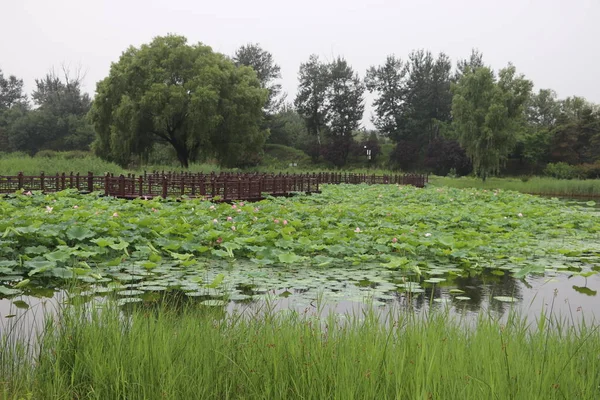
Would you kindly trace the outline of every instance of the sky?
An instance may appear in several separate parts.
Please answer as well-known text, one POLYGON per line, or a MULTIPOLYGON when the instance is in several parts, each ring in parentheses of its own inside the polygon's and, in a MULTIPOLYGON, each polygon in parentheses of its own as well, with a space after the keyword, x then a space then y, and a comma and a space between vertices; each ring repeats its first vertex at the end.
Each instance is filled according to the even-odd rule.
MULTIPOLYGON (((482 51, 486 64, 497 70, 512 62, 518 71, 534 82, 536 89, 553 88, 561 98, 574 95, 581 96, 600 104, 600 80, 597 72, 600 65, 600 0, 414 0, 406 1, 310 0, 287 2, 280 0, 225 0, 208 2, 188 0, 93 0, 1 0, 0 7, 3 16, 0 26, 0 67, 5 75, 15 75, 25 81, 26 90, 30 93, 35 84, 34 79, 43 77, 50 69, 67 65, 72 70, 80 69, 85 72, 84 89, 93 95, 97 82, 107 76, 112 62, 116 62, 126 48, 150 42, 154 37, 171 33, 186 36, 190 43, 201 42, 224 54, 232 55, 242 44, 257 43, 270 52, 281 67, 283 88, 291 102, 295 95, 299 65, 315 53, 325 62, 342 55, 362 77, 370 66, 382 64, 387 55, 394 54, 404 59, 413 50, 422 48, 437 53, 444 52, 454 61, 468 56, 474 47, 482 51)), ((366 107, 365 125, 370 118, 372 108, 366 107)))

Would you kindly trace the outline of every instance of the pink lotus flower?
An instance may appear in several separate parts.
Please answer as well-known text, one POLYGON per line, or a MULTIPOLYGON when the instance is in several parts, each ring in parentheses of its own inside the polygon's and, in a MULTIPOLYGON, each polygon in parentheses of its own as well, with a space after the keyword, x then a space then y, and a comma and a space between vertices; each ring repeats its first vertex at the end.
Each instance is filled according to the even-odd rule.
POLYGON ((392 240, 393 243, 397 243, 398 240, 395 236, 392 240))
POLYGON ((53 211, 53 207, 47 206, 46 207, 46 211, 47 213, 51 213, 53 211))
POLYGON ((227 219, 227 221, 232 221, 233 218, 230 216, 228 216, 227 219))
POLYGON ((360 233, 361 231, 362 230, 358 227, 355 227, 357 228, 353 231, 356 233, 360 233))
POLYGON ((234 203, 232 206, 232 209, 236 209, 237 207, 234 203))
POLYGON ((523 217, 523 214, 522 213, 518 213, 518 217, 523 217))
POLYGON ((288 221, 287 220, 283 220, 283 225, 287 225, 288 223, 288 221))
POLYGON ((114 213, 113 213, 112 217, 119 217, 118 213, 116 212, 114 213))
POLYGON ((278 219, 274 219, 273 221, 276 225, 277 223, 278 225, 279 221, 278 219))
POLYGON ((212 205, 208 208, 211 210, 215 210, 215 206, 213 205, 212 205))
POLYGON ((231 230, 234 231, 236 231, 236 227, 235 226, 231 226, 231 230))
POLYGON ((80 207, 78 205, 74 205, 73 207, 74 209, 78 209, 80 207))
POLYGON ((217 237, 216 243, 218 243, 218 244, 222 243, 223 240, 220 236, 218 239, 217 237))
POLYGON ((242 201, 239 205, 241 206, 239 207, 242 207, 246 204, 243 202, 242 201))
POLYGON ((31 196, 32 194, 32 192, 30 191, 28 191, 24 193, 24 195, 31 196))
POLYGON ((218 220, 217 219, 213 219, 212 223, 213 222, 215 224, 219 223, 218 222, 218 220))

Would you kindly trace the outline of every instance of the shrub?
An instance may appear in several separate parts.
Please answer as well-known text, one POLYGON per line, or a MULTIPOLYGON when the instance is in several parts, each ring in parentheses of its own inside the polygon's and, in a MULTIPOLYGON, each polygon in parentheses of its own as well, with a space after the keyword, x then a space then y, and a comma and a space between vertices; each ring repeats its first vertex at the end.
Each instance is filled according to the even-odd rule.
POLYGON ((600 160, 593 163, 587 163, 574 166, 574 169, 577 176, 582 179, 600 179, 600 160))
POLYGON ((466 154, 465 150, 460 146, 458 142, 439 137, 432 140, 426 148, 425 153, 424 166, 435 174, 440 176, 444 176, 449 174, 452 169, 456 176, 463 176, 468 174, 472 171, 472 166, 470 161, 466 154))
POLYGON ((555 163, 549 163, 544 170, 545 175, 559 179, 572 179, 577 177, 577 171, 575 167, 564 162, 559 162, 555 163))
POLYGON ((390 162, 391 164, 404 170, 414 169, 418 160, 419 155, 418 148, 414 143, 407 141, 402 140, 397 143, 395 148, 390 155, 390 162))
POLYGON ((38 151, 35 155, 35 157, 42 158, 54 158, 58 155, 57 151, 51 150, 40 150, 42 151, 38 151))

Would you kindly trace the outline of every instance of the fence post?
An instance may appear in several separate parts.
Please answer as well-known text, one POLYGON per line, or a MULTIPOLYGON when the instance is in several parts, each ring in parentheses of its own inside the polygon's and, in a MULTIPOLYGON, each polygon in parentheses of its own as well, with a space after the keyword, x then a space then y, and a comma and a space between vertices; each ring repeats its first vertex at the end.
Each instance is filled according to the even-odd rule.
POLYGON ((87 182, 87 189, 89 193, 93 192, 93 173, 90 171, 88 171, 87 182))
POLYGON ((18 174, 18 190, 23 189, 23 180, 24 182, 23 174, 24 173, 20 172, 18 174))
POLYGON ((109 196, 110 194, 109 186, 110 184, 110 174, 107 172, 104 179, 104 188, 105 196, 109 196))
POLYGON ((42 193, 45 189, 45 185, 44 180, 45 176, 43 170, 40 174, 40 186, 42 193))
POLYGON ((120 197, 124 197, 125 193, 125 178, 123 174, 121 174, 118 179, 119 184, 118 194, 120 197))
POLYGON ((162 184, 162 197, 166 199, 168 194, 168 179, 166 175, 163 175, 162 184))

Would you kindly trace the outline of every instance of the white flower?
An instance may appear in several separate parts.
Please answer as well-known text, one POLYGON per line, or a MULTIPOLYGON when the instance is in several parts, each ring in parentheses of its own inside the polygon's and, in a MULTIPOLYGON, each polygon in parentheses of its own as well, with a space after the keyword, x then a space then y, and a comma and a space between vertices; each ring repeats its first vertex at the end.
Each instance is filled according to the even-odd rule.
POLYGON ((361 231, 362 230, 358 227, 355 227, 357 228, 353 231, 356 233, 360 233, 361 231))
POLYGON ((522 213, 518 213, 518 217, 523 217, 523 214, 522 213))
POLYGON ((47 206, 46 207, 46 211, 47 213, 51 213, 53 209, 53 207, 47 206))
POLYGON ((425 237, 430 237, 431 235, 431 233, 425 233, 425 237))

